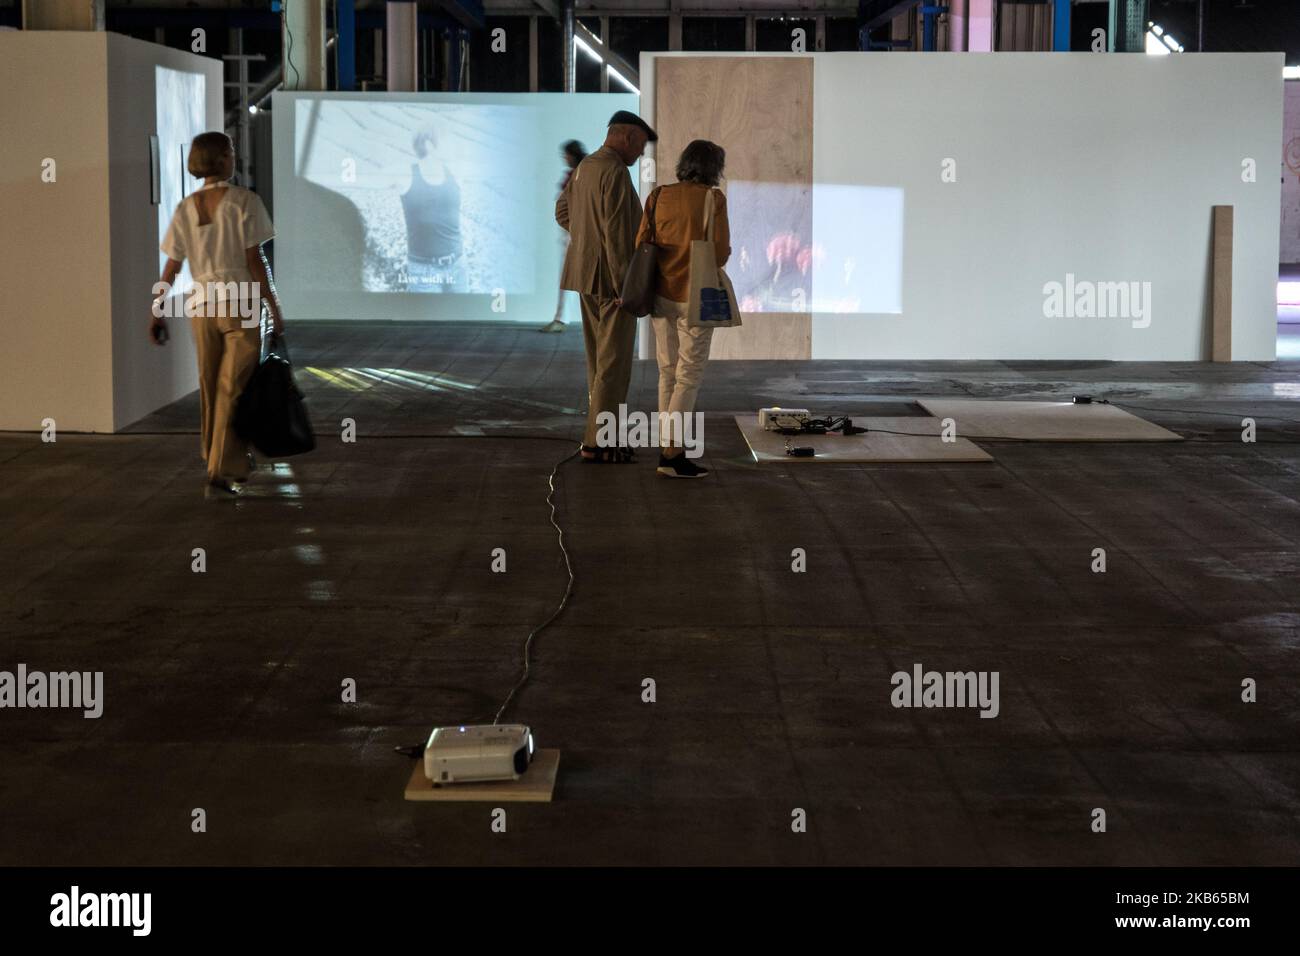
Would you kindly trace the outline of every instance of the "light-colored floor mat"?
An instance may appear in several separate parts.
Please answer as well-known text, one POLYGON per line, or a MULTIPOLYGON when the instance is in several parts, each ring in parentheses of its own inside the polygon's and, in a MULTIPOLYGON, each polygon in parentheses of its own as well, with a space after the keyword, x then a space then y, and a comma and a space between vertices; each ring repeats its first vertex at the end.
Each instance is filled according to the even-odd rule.
POLYGON ((1096 404, 1077 405, 1067 402, 919 398, 917 403, 938 420, 950 418, 956 423, 956 436, 975 440, 1001 438, 1035 441, 1162 442, 1183 440, 1181 436, 1112 405, 1096 404))
POLYGON ((940 436, 941 424, 938 419, 915 416, 854 419, 854 424, 874 429, 863 435, 843 436, 837 434, 787 436, 763 430, 759 425, 755 413, 734 416, 736 423, 745 438, 754 457, 759 462, 876 462, 889 463, 912 462, 993 462, 992 456, 971 442, 959 437, 954 441, 945 443, 940 436), (816 456, 811 458, 790 457, 785 452, 787 439, 793 445, 816 448, 816 456))

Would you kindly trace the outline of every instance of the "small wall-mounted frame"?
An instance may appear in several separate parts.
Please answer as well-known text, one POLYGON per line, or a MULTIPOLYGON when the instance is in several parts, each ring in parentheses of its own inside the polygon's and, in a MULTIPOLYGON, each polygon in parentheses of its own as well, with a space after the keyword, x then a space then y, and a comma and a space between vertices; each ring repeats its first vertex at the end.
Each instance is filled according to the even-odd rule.
POLYGON ((157 134, 150 134, 149 139, 150 161, 151 195, 151 205, 160 205, 161 178, 159 141, 157 134))

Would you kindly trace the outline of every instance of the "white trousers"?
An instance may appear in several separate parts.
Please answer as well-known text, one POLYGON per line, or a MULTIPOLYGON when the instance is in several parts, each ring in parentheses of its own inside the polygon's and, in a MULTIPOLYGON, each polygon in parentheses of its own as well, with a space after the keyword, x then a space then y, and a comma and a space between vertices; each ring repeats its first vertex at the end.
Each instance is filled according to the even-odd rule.
POLYGON ((659 421, 660 443, 662 447, 683 447, 683 437, 678 430, 688 415, 693 414, 709 353, 713 329, 688 327, 686 323, 687 304, 656 297, 654 310, 651 319, 656 341, 656 354, 659 371, 659 421))

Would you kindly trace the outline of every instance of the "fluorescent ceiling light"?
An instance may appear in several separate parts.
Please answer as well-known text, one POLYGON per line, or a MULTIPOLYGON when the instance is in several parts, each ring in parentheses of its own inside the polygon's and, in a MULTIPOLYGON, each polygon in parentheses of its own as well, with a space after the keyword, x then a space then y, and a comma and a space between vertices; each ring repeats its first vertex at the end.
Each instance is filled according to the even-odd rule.
POLYGON ((1145 52, 1154 55, 1166 55, 1172 52, 1184 53, 1184 47, 1178 42, 1158 24, 1150 23, 1145 36, 1145 52))
POLYGON ((579 37, 575 35, 574 42, 577 48, 585 52, 593 59, 600 61, 600 56, 583 40, 579 37))
POLYGON ((639 95, 639 89, 635 86, 612 66, 607 64, 606 68, 611 78, 618 80, 622 84, 631 92, 639 95))
MULTIPOLYGON (((607 71, 612 78, 616 79, 630 91, 639 95, 640 90, 610 64, 605 64, 607 71)), ((574 35, 574 45, 595 60, 602 63, 602 57, 587 43, 581 37, 574 35)))

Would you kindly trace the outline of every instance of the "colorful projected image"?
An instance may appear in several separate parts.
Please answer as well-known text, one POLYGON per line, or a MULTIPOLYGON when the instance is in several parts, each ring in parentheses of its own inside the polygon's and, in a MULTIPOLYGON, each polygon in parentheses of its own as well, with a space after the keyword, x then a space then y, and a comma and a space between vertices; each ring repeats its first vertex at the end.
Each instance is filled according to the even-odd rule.
POLYGON ((732 256, 726 267, 733 284, 742 312, 761 312, 796 313, 809 311, 812 293, 812 208, 811 187, 787 184, 735 181, 726 185, 728 215, 731 233, 732 256))
POLYGON ((733 252, 727 267, 743 312, 896 314, 902 311, 903 190, 899 188, 828 184, 802 185, 737 181, 726 185, 733 252))

